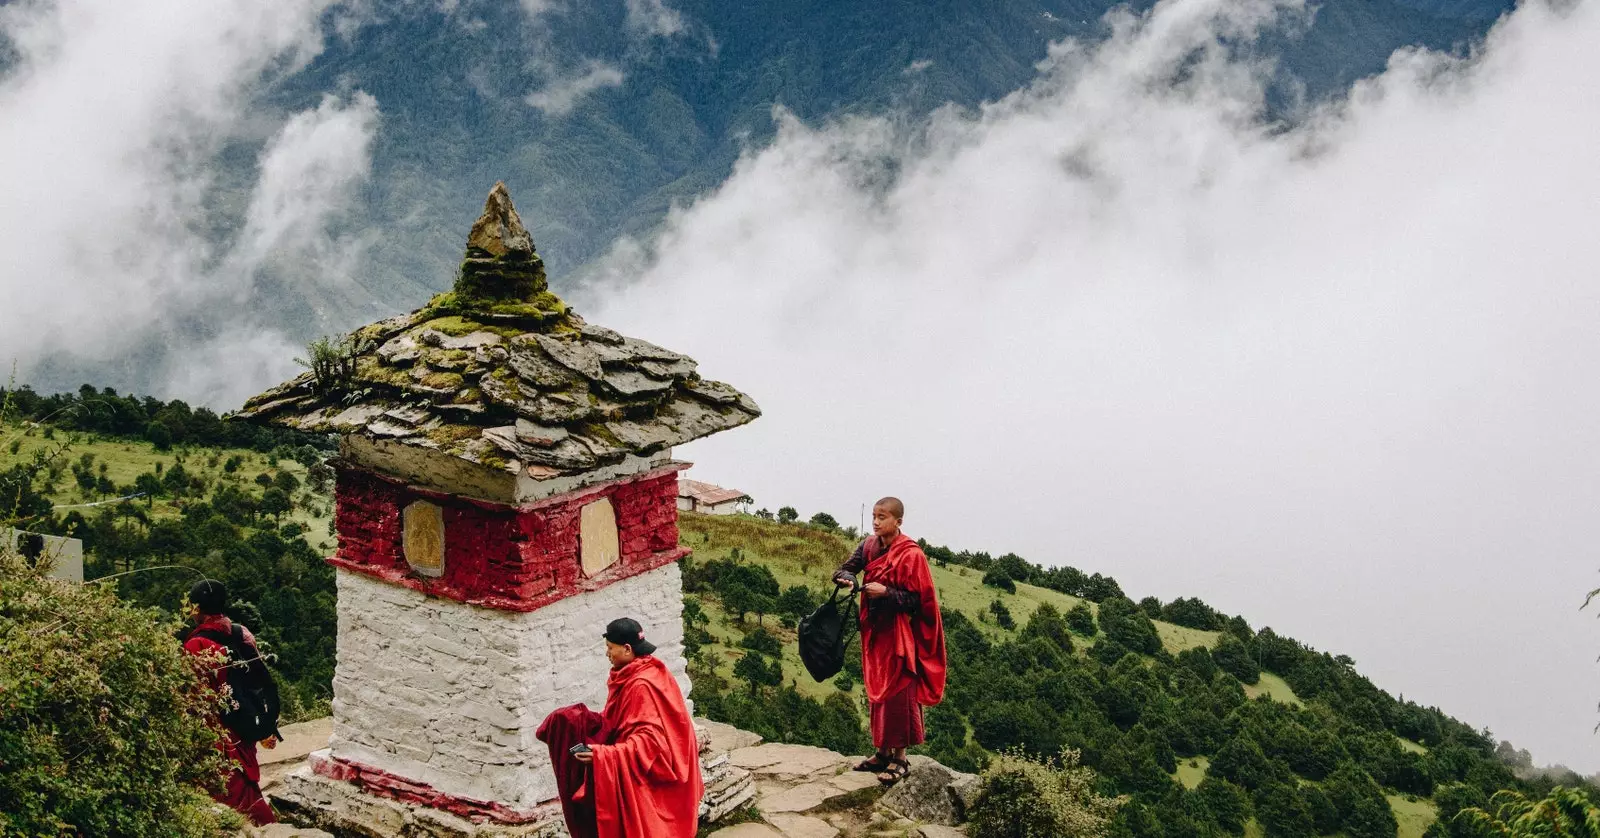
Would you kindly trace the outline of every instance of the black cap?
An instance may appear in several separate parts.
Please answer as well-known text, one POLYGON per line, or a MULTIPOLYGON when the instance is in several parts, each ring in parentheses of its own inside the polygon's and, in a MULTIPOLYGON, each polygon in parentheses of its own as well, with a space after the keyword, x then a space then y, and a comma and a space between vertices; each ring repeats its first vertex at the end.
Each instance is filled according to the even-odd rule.
POLYGON ((189 591, 189 601, 205 614, 212 615, 223 614, 228 598, 226 588, 219 580, 205 579, 194 584, 189 591))
POLYGON ((608 641, 615 644, 629 646, 636 655, 648 655, 653 653, 657 647, 645 639, 642 628, 638 622, 630 618, 620 618, 609 623, 603 636, 608 641))

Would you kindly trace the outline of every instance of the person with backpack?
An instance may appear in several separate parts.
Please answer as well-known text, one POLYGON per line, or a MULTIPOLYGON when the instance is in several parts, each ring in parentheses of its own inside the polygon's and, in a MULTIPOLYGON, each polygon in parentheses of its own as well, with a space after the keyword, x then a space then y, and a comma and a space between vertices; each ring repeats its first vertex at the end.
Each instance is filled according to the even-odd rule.
POLYGON ((188 595, 196 625, 183 642, 184 651, 202 664, 205 684, 223 696, 224 709, 214 721, 219 733, 217 747, 229 762, 230 771, 224 792, 213 795, 215 799, 244 815, 258 826, 277 822, 276 816, 261 790, 257 743, 271 750, 281 737, 276 725, 279 707, 276 685, 259 652, 252 634, 241 624, 232 622, 223 612, 229 596, 221 581, 206 579, 192 586, 188 595))
POLYGON ((855 766, 856 771, 875 772, 883 785, 894 785, 910 771, 905 749, 924 742, 922 707, 941 703, 946 680, 946 652, 941 615, 927 557, 917 543, 901 532, 904 510, 901 500, 888 496, 874 504, 872 517, 873 535, 864 540, 832 577, 839 587, 854 587, 858 572, 862 577, 859 623, 863 654, 863 679, 869 703, 871 733, 877 754, 855 766))

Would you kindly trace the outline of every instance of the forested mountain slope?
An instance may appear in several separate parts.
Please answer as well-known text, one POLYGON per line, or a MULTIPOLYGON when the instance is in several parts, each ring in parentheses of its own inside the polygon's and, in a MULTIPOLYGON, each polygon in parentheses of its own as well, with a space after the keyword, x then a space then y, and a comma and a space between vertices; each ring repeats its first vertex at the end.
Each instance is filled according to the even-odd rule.
MULTIPOLYGON (((1018 558, 927 545, 944 612, 950 656, 948 699, 929 713, 927 753, 956 768, 977 769, 997 750, 1019 748, 1042 755, 1076 748, 1107 790, 1132 797, 1116 819, 1117 834, 1145 838, 1257 833, 1288 838, 1343 834, 1356 838, 1456 834, 1444 824, 1459 807, 1484 803, 1495 790, 1584 784, 1571 774, 1519 781, 1505 755, 1527 759, 1465 722, 1390 695, 1358 673, 1353 661, 1213 610, 1197 599, 1132 601, 1111 577, 1064 567, 1045 569, 1018 558)), ((114 574, 124 598, 173 609, 199 571, 225 581, 237 599, 232 608, 274 652, 294 717, 323 714, 331 694, 335 631, 332 571, 320 559, 331 550, 328 442, 235 428, 202 410, 85 387, 75 395, 41 399, 28 390, 0 393, 0 519, 85 539, 90 578, 114 574)), ((683 514, 680 541, 695 552, 685 563, 685 624, 697 712, 779 740, 816 744, 847 753, 866 749, 858 656, 834 682, 815 684, 799 664, 792 627, 826 593, 828 576, 854 547, 854 536, 820 514, 811 523, 683 514)))

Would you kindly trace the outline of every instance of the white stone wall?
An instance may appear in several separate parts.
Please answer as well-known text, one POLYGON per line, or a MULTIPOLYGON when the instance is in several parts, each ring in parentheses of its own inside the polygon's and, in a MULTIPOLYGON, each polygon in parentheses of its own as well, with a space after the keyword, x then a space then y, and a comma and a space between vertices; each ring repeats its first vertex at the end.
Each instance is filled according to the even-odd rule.
POLYGON ((546 746, 533 736, 542 719, 555 708, 582 702, 598 712, 604 704, 609 667, 601 635, 608 621, 625 615, 638 620, 687 695, 689 686, 682 644, 682 582, 677 563, 590 592, 578 594, 529 613, 499 611, 434 597, 343 569, 338 571, 338 650, 334 683, 332 756, 368 765, 429 786, 446 794, 526 809, 557 797, 546 746))

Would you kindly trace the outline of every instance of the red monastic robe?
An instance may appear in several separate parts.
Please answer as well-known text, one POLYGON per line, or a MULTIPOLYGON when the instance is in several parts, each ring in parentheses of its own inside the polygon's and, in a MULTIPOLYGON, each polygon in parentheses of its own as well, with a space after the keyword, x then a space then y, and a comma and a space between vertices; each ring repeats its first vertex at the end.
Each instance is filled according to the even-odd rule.
POLYGON ((652 656, 644 656, 611 673, 605 710, 598 716, 580 705, 560 709, 544 721, 536 735, 549 744, 569 829, 576 838, 693 838, 698 829, 699 806, 703 795, 698 742, 680 688, 662 661, 652 656), (579 741, 587 741, 593 749, 592 773, 578 788, 572 788, 570 768, 575 763, 565 749, 579 741))
POLYGON ((863 673, 868 700, 876 705, 893 704, 895 699, 910 690, 917 705, 932 706, 942 702, 946 678, 946 650, 937 596, 927 558, 916 542, 901 533, 890 543, 885 553, 868 559, 862 581, 916 592, 921 600, 918 614, 902 613, 889 608, 873 608, 872 601, 863 593, 859 611, 863 653, 863 673))
MULTIPOLYGON (((218 801, 243 814, 258 826, 277 822, 275 814, 265 799, 259 785, 261 777, 256 744, 241 741, 221 724, 220 719, 214 719, 213 724, 219 735, 216 747, 224 754, 231 766, 224 792, 213 797, 218 801)), ((191 634, 184 644, 185 653, 196 656, 216 656, 217 664, 208 667, 206 674, 209 688, 220 692, 227 683, 221 662, 228 656, 227 648, 212 639, 191 634)), ((226 616, 212 615, 206 617, 195 629, 212 629, 224 634, 231 633, 232 623, 226 616)), ((254 637, 245 628, 243 637, 250 648, 255 649, 254 637)))

